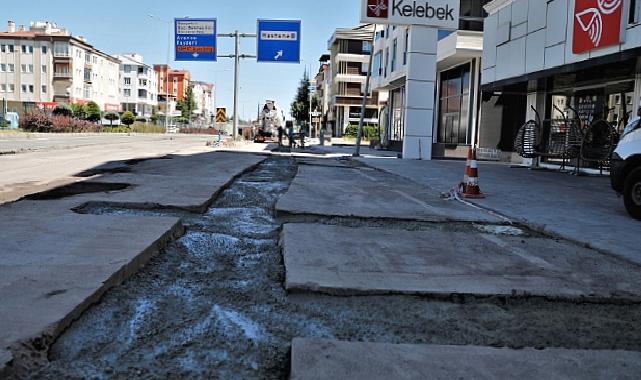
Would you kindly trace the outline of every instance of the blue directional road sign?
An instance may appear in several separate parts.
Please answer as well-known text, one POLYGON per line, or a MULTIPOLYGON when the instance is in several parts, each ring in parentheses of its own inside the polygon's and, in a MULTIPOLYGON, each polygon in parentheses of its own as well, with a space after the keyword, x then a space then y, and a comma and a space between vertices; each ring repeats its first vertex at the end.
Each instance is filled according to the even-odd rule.
POLYGON ((300 63, 301 45, 301 20, 273 20, 259 19, 257 27, 257 62, 286 63, 300 63))
POLYGON ((215 18, 198 19, 192 18, 177 19, 175 21, 175 61, 217 61, 217 22, 215 18))

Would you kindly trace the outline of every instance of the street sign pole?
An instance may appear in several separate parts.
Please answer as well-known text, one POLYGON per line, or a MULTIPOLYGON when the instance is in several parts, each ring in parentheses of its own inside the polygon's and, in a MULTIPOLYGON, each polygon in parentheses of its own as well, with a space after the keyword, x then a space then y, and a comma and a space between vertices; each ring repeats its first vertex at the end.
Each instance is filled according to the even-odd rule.
POLYGON ((235 142, 238 138, 238 126, 239 122, 238 111, 239 84, 240 66, 240 58, 239 54, 240 46, 240 39, 238 30, 236 30, 234 34, 235 42, 235 59, 234 84, 233 107, 234 116, 233 123, 233 138, 235 142))
POLYGON ((372 40, 370 41, 372 42, 369 59, 369 63, 365 89, 362 103, 361 112, 357 134, 356 147, 355 154, 354 152, 353 157, 360 157, 360 151, 363 132, 364 121, 366 109, 370 86, 374 52, 374 48, 376 33, 376 24, 373 24, 372 40))
POLYGON ((240 38, 256 38, 257 35, 252 33, 241 33, 237 30, 233 33, 221 34, 217 35, 220 37, 233 38, 235 39, 235 49, 234 54, 228 55, 219 55, 220 58, 234 58, 234 82, 233 105, 233 132, 232 132, 234 141, 238 140, 238 130, 239 124, 238 109, 239 91, 240 59, 249 58, 256 58, 255 55, 240 54, 240 38))

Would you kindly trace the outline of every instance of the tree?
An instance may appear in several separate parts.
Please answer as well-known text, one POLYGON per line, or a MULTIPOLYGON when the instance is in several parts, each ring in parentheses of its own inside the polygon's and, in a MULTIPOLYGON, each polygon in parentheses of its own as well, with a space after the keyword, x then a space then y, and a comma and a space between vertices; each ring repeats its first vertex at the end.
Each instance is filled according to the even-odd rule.
MULTIPOLYGON (((291 114, 298 124, 302 125, 308 122, 310 109, 310 89, 309 91, 310 82, 308 74, 306 70, 303 77, 300 81, 296 96, 291 105, 291 114)), ((316 109, 319 103, 317 96, 312 96, 312 109, 316 109)))
POLYGON ((130 111, 126 111, 121 117, 121 122, 127 126, 131 126, 135 122, 135 118, 134 114, 130 111))
POLYGON ((113 112, 110 112, 105 115, 105 119, 110 121, 110 126, 113 126, 113 121, 118 120, 119 118, 118 114, 117 114, 113 112))
POLYGON ((191 115, 196 108, 197 107, 196 102, 194 96, 192 87, 188 87, 185 93, 183 100, 179 100, 176 105, 176 108, 181 111, 181 116, 182 120, 186 120, 189 123, 191 119, 191 115))
POLYGON ((89 121, 96 122, 100 120, 102 116, 101 111, 99 107, 95 102, 91 101, 86 104, 85 108, 86 112, 86 115, 85 119, 89 121))
POLYGON ((79 104, 71 104, 71 109, 73 113, 73 117, 77 118, 78 119, 85 120, 87 116, 86 108, 85 105, 79 104))
POLYGON ((62 103, 55 107, 52 113, 53 116, 64 116, 69 117, 73 116, 73 112, 72 107, 66 104, 62 103))

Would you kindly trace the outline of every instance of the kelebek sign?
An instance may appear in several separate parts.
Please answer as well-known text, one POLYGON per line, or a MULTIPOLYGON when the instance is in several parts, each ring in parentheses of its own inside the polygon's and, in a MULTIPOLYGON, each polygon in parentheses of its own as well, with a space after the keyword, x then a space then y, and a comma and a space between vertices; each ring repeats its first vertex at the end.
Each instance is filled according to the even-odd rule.
POLYGON ((622 18, 624 5, 622 0, 576 0, 575 5, 573 35, 573 53, 577 54, 582 53, 598 48, 620 44, 622 40, 622 18))
POLYGON ((459 25, 459 18, 460 0, 361 0, 361 22, 366 23, 410 25, 420 25, 445 29, 457 30, 459 25))

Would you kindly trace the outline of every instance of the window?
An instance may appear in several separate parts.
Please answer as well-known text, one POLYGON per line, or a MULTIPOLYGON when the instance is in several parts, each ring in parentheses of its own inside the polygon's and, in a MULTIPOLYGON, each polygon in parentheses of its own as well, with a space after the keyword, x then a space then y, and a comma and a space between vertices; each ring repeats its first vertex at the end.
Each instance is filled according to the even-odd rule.
POLYGON ((469 115, 470 109, 470 100, 471 68, 469 63, 450 70, 441 73, 440 80, 440 91, 439 98, 440 104, 439 108, 438 131, 438 142, 449 144, 467 144, 471 136, 470 119, 469 115))
POLYGON ((42 46, 41 49, 41 53, 44 55, 46 55, 48 51, 48 50, 47 46, 42 46))
POLYGON ((15 65, 13 64, 8 64, 8 72, 13 73, 15 70, 15 65))
POLYGON ((42 73, 47 73, 47 65, 42 65, 41 67, 42 73))
POLYGON ((24 73, 33 73, 33 68, 35 67, 31 64, 22 64, 21 67, 21 72, 24 73))
POLYGON ((409 28, 407 28, 405 34, 405 43, 403 59, 403 65, 407 65, 407 58, 409 47, 409 28))
POLYGON ((0 63, 0 72, 6 72, 7 66, 6 68, 6 64, 2 63, 1 65, 0 63))
POLYGON ((639 23, 640 19, 641 5, 641 1, 637 0, 630 0, 629 17, 629 21, 628 19, 629 24, 634 24, 639 23))
POLYGON ((21 87, 22 93, 26 93, 27 91, 27 85, 22 85, 21 87))
POLYGON ((34 87, 33 85, 29 85, 28 87, 29 89, 29 93, 34 93, 34 87))
POLYGON ((392 73, 396 71, 397 54, 398 46, 398 39, 395 38, 393 41, 393 48, 391 66, 391 71, 392 73))
POLYGON ((389 54, 389 47, 387 47, 385 51, 385 58, 384 73, 384 77, 387 77, 388 73, 389 54))
POLYGON ((130 73, 132 70, 131 65, 124 65, 124 72, 126 73, 130 73))
POLYGON ((26 64, 22 64, 21 67, 21 71, 22 73, 26 73, 27 72, 26 69, 27 71, 27 66, 26 64))
POLYGON ((31 45, 22 45, 22 53, 25 54, 33 54, 33 46, 31 45))
POLYGON ((126 97, 130 97, 131 95, 131 89, 124 89, 124 96, 126 97))
POLYGON ((124 84, 127 85, 131 85, 131 78, 124 78, 124 84))
POLYGON ((47 87, 46 85, 42 85, 41 88, 42 93, 45 94, 47 93, 47 87))
POLYGON ((368 41, 363 41, 363 46, 362 48, 363 54, 371 54, 372 50, 372 42, 368 41))
POLYGON ((0 84, 0 92, 5 93, 7 89, 7 86, 4 84, 0 84))
POLYGON ((0 52, 5 53, 6 53, 6 45, 0 45, 0 52))
POLYGON ((382 60, 382 51, 379 51, 374 55, 373 60, 373 65, 372 76, 375 77, 382 75, 382 66, 381 68, 382 60))
POLYGON ((10 53, 14 53, 14 45, 8 45, 8 52, 10 53))
POLYGON ((15 85, 13 84, 9 84, 9 92, 13 93, 14 91, 15 93, 15 85))

